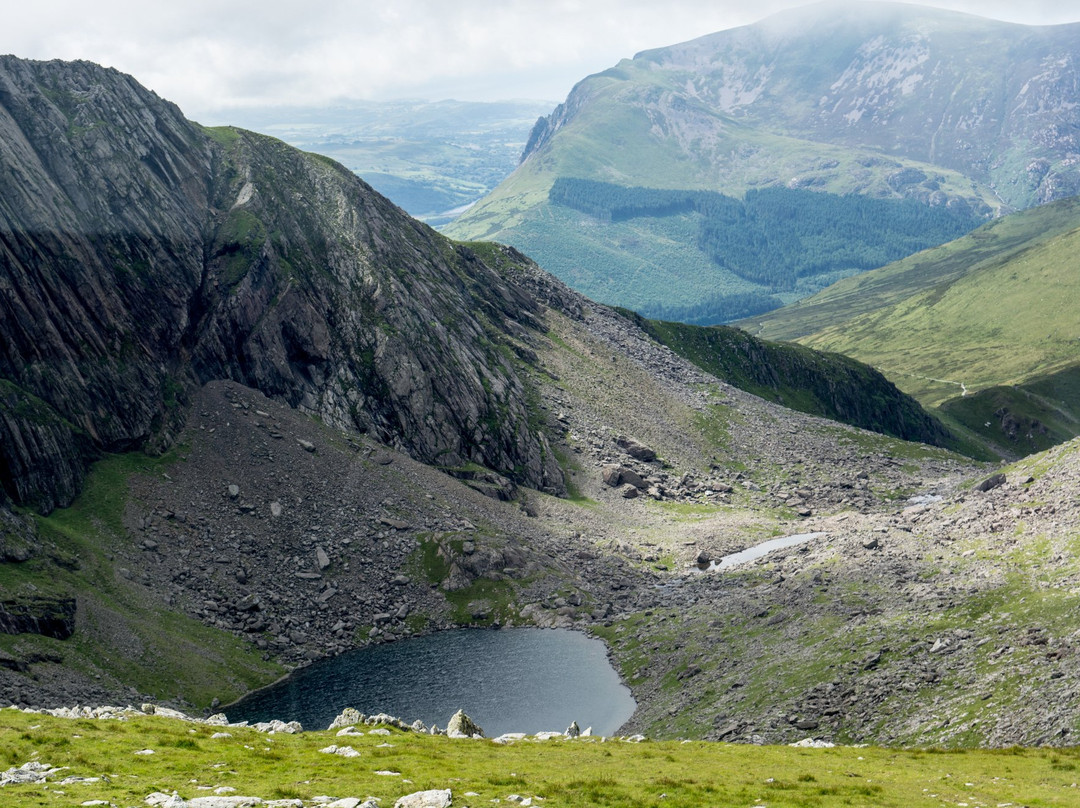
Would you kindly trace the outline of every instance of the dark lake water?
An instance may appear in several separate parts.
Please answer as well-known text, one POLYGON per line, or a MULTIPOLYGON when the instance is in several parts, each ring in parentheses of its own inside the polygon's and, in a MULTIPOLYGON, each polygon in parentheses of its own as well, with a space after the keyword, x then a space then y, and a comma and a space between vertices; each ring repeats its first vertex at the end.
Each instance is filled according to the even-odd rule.
POLYGON ((596 735, 613 735, 629 718, 637 705, 607 659, 604 643, 583 633, 564 629, 515 628, 498 630, 457 630, 353 651, 298 669, 285 680, 250 695, 223 710, 231 721, 297 720, 307 729, 325 729, 346 706, 367 714, 388 713, 411 723, 415 719, 444 728, 453 713, 462 708, 491 738, 507 732, 563 731, 575 720, 582 729, 591 726, 596 735))

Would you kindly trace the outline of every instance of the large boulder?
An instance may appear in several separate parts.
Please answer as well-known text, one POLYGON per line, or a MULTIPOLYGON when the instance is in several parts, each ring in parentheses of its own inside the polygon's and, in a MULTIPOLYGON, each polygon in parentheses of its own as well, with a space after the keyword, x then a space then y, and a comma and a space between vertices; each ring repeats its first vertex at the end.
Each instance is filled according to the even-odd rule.
POLYGON ((625 436, 619 436, 616 440, 616 444, 629 455, 634 458, 646 462, 651 462, 657 459, 657 455, 655 451, 633 438, 625 436))
POLYGON ((467 715, 460 708, 451 718, 447 726, 446 733, 449 738, 461 738, 484 737, 483 730, 467 715))
POLYGON ((347 707, 336 717, 327 729, 330 731, 346 727, 355 726, 364 723, 365 716, 353 707, 347 707))
POLYGON ((394 808, 448 808, 453 801, 450 789, 419 791, 399 798, 394 804, 394 808))

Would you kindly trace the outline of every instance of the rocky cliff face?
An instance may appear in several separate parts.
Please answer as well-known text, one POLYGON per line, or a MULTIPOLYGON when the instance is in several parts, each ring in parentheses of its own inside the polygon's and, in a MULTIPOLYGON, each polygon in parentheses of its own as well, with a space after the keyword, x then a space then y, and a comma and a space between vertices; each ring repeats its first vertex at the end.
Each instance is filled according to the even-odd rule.
POLYGON ((527 361, 537 303, 468 250, 451 244, 410 218, 340 166, 240 130, 204 130, 129 77, 89 63, 30 62, 4 56, 0 64, 0 478, 11 499, 47 510, 70 501, 79 488, 87 462, 99 451, 167 445, 180 424, 190 389, 213 378, 238 380, 335 424, 372 432, 424 460, 449 466, 477 462, 536 488, 561 492, 563 478, 543 438, 529 423, 528 392, 514 366, 527 361))

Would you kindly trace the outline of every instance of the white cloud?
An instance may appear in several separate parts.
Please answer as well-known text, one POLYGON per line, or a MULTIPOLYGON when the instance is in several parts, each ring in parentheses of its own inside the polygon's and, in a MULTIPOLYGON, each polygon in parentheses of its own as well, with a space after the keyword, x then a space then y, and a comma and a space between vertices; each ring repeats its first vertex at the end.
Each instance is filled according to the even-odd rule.
MULTIPOLYGON (((473 100, 526 97, 562 100, 574 82, 640 50, 667 45, 756 20, 780 9, 805 4, 805 0, 674 0, 438 0, 222 0, 80 0, 35 0, 6 11, 0 34, 0 50, 29 58, 85 58, 126 71, 197 118, 212 117, 215 109, 246 105, 327 103, 337 98, 452 97, 473 100)), ((1014 21, 1049 23, 1080 19, 1080 0, 1017 3, 1013 0, 941 0, 933 4, 1014 21)))

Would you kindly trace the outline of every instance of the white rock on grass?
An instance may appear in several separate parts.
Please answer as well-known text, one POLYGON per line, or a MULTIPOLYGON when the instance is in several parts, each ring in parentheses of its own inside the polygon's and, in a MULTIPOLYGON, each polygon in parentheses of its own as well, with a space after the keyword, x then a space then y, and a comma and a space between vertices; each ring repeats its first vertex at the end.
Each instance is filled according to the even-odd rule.
POLYGON ((334 720, 327 729, 331 731, 343 727, 353 726, 363 723, 365 716, 354 708, 346 707, 334 720))
POLYGON ((460 709, 451 717, 446 729, 446 735, 451 738, 465 738, 484 737, 483 731, 464 711, 460 709))
MULTIPOLYGON (((160 792, 154 792, 144 799, 146 804, 155 808, 267 808, 268 804, 258 797, 246 796, 215 796, 199 797, 185 800, 175 793, 167 794, 160 792)), ((276 808, 281 808, 280 802, 276 808)))
POLYGON ((807 748, 831 748, 836 747, 834 743, 822 740, 816 740, 812 738, 808 738, 789 744, 790 747, 807 748))
POLYGON ((43 783, 47 777, 64 769, 55 767, 35 761, 30 761, 18 767, 14 767, 0 773, 0 786, 12 784, 43 783))
POLYGON ((273 720, 268 722, 261 722, 251 725, 254 730, 270 734, 280 733, 293 734, 298 733, 303 731, 302 725, 296 721, 285 722, 278 720, 273 720))
POLYGON ((357 757, 361 754, 351 746, 343 746, 331 745, 319 750, 321 753, 338 755, 344 757, 357 757))
POLYGON ((449 808, 452 802, 452 797, 450 789, 432 790, 417 792, 399 798, 395 803, 394 808, 449 808))
POLYGON ((95 777, 71 776, 59 781, 58 785, 62 786, 66 786, 82 784, 89 784, 99 782, 100 778, 95 777))
MULTIPOLYGON (((264 802, 260 797, 244 796, 215 796, 199 797, 185 800, 175 793, 167 794, 160 792, 154 792, 144 799, 146 804, 155 808, 266 808, 271 804, 264 802)), ((274 808, 283 808, 279 802, 274 808)))

